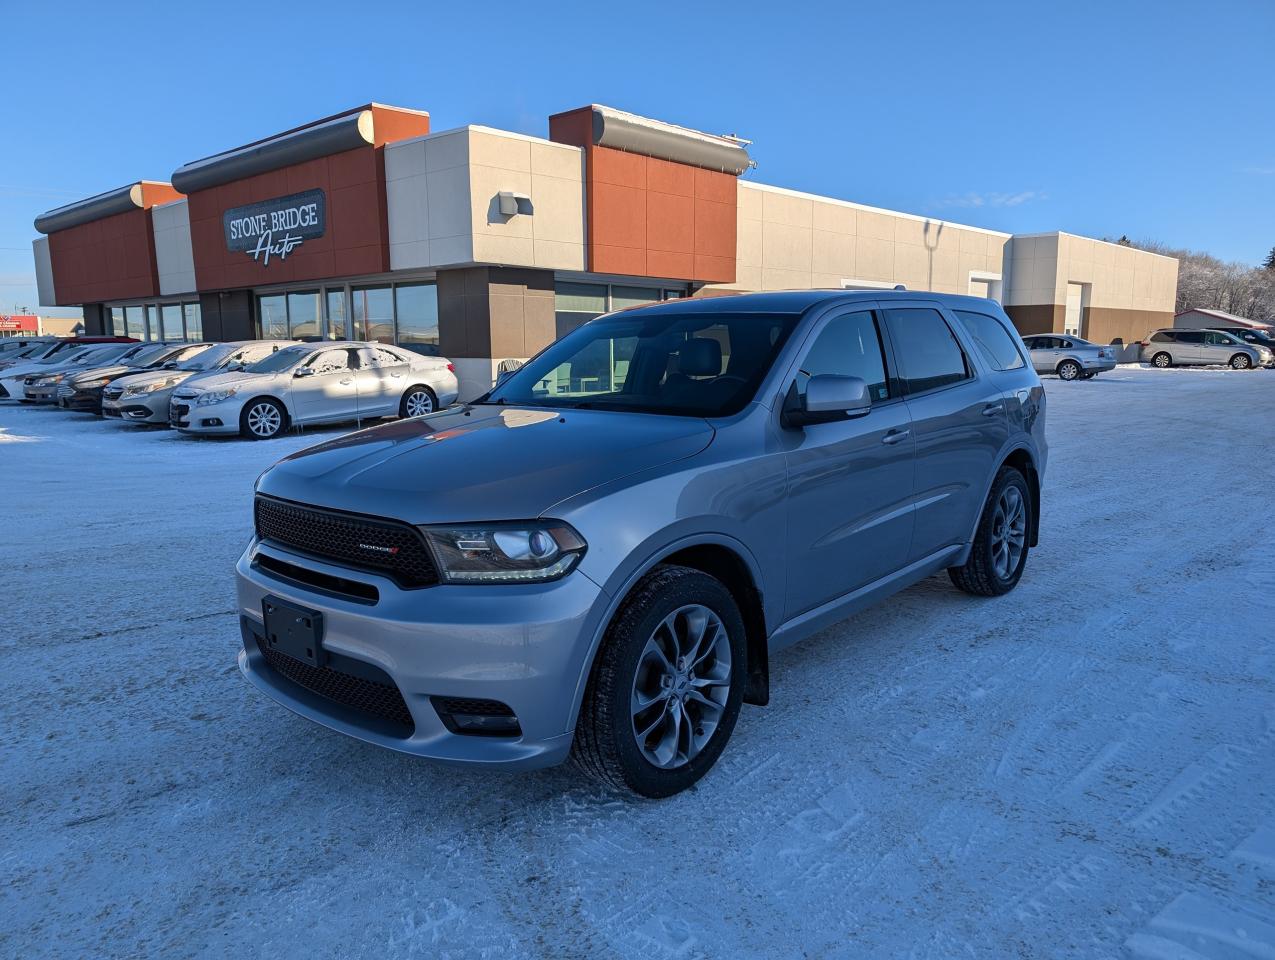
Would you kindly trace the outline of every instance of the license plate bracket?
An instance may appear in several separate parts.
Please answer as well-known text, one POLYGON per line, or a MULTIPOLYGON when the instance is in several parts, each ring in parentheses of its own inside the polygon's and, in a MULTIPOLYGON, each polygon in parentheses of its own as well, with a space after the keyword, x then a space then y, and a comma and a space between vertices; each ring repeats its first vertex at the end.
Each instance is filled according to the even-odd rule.
POLYGON ((322 645, 323 629, 323 616, 321 612, 302 607, 273 596, 268 596, 262 599, 263 618, 266 647, 315 667, 323 667, 329 658, 322 645))

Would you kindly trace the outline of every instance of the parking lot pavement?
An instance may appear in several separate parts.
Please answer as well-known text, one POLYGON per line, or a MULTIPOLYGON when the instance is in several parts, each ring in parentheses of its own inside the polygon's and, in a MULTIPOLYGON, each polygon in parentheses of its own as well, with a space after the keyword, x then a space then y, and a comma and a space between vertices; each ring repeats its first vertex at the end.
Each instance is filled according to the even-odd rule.
POLYGON ((1275 554, 1270 508, 1275 373, 1121 369, 1090 382, 1046 381, 1051 446, 1040 544, 1017 591, 1000 600, 971 599, 937 576, 775 658, 771 707, 747 708, 721 763, 696 789, 661 803, 620 800, 580 781, 567 768, 520 775, 488 775, 432 765, 344 738, 298 718, 249 690, 237 674, 232 565, 250 534, 252 481, 271 461, 314 440, 202 442, 44 410, 0 407, 4 581, 0 612, 0 955, 28 957, 640 957, 1269 956, 1275 953, 1275 554))

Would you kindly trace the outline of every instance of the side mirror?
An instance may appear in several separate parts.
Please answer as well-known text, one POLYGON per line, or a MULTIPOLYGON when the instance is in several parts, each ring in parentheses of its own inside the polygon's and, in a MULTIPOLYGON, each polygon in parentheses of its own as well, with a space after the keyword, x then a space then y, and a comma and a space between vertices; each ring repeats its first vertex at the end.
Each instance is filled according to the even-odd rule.
POLYGON ((797 393, 795 382, 790 389, 782 413, 782 422, 785 427, 800 428, 810 424, 829 422, 860 417, 871 411, 871 399, 866 382, 858 377, 824 374, 811 377, 807 384, 804 396, 797 393))
POLYGON ((297 378, 309 377, 314 375, 315 371, 312 367, 302 366, 297 369, 294 373, 294 377, 297 378))

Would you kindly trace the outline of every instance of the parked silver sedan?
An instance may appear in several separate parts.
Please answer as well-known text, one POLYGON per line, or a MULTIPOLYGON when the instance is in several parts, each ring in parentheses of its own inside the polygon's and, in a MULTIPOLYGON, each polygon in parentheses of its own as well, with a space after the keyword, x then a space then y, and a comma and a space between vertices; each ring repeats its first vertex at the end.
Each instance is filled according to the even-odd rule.
POLYGON ((1267 348, 1249 344, 1228 333, 1212 330, 1196 329, 1166 328, 1155 331, 1141 345, 1141 359, 1156 367, 1165 368, 1181 365, 1227 365, 1235 369, 1251 369, 1275 361, 1275 355, 1267 348))
POLYGON ((1061 380, 1090 379, 1099 373, 1113 370, 1116 365, 1116 348, 1109 346, 1101 346, 1072 335, 1043 334, 1026 336, 1023 340, 1029 351, 1033 366, 1038 373, 1055 373, 1061 380))

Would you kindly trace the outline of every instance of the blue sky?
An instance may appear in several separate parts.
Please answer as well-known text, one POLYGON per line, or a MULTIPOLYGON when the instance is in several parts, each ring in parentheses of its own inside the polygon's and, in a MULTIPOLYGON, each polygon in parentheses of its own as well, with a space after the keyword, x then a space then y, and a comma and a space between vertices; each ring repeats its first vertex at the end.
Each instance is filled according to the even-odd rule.
POLYGON ((1062 229, 1094 236, 1129 234, 1256 264, 1275 244, 1275 129, 1269 61, 1275 45, 1275 4, 1269 0, 998 2, 577 3, 414 3, 22 4, 6 0, 0 7, 11 65, 5 79, 6 146, 0 157, 0 312, 36 302, 30 250, 33 217, 45 209, 141 178, 162 179, 187 161, 371 100, 429 110, 435 131, 473 122, 546 136, 548 114, 592 102, 751 140, 761 182, 1014 232, 1062 229))

